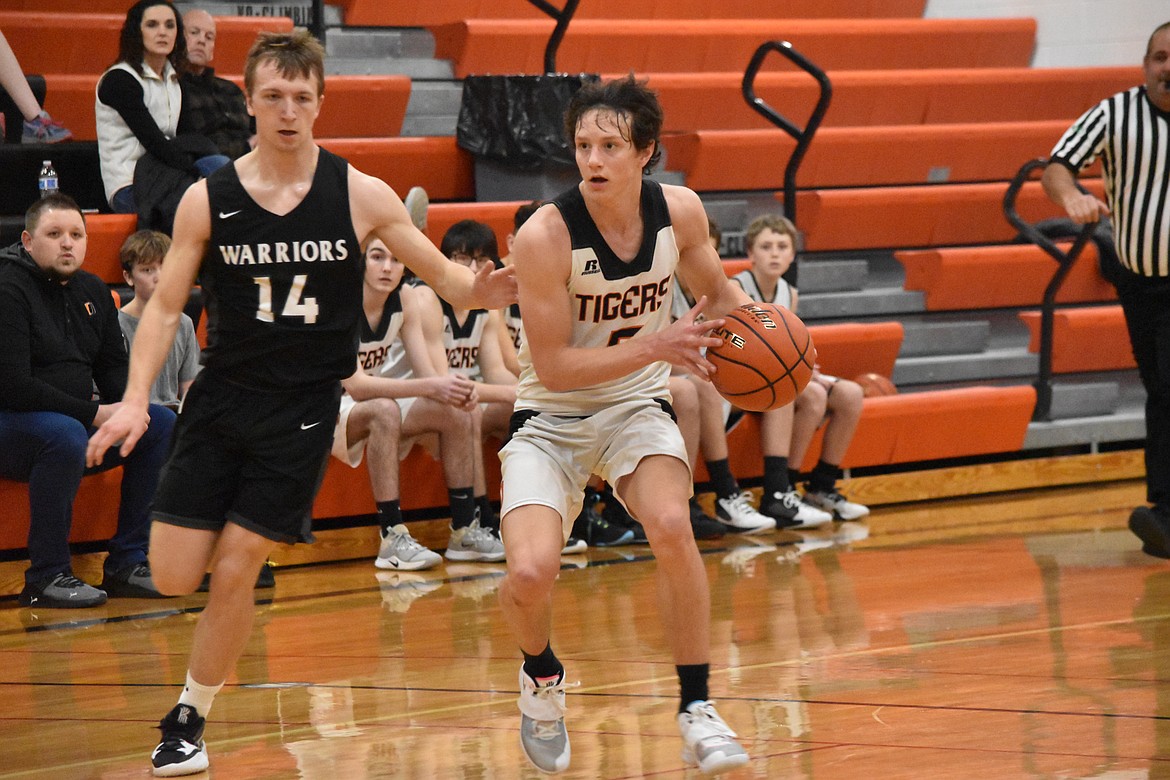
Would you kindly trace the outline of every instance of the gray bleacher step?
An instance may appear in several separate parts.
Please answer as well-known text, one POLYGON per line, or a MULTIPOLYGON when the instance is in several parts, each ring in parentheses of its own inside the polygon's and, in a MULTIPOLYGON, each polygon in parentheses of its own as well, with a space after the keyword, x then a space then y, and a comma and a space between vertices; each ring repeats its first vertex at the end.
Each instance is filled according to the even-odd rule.
MULTIPOLYGON (((897 314, 922 312, 925 308, 923 293, 916 291, 906 291, 899 287, 871 287, 861 291, 832 292, 801 295, 799 313, 803 320, 810 321, 829 319, 854 319, 879 315, 885 316, 897 314)), ((802 267, 801 287, 803 291, 804 283, 802 267)))
POLYGON ((462 86, 459 82, 436 81, 413 81, 401 136, 455 136, 462 95, 462 86))
POLYGON ((1095 446, 1102 443, 1138 441, 1144 440, 1146 435, 1143 407, 1125 406, 1112 414, 1047 421, 1034 421, 1029 424, 1022 450, 1072 447, 1095 446))
POLYGON ((409 58, 433 58, 435 54, 435 42, 432 34, 424 28, 338 28, 326 30, 326 53, 331 57, 358 59, 394 57, 409 58))
POLYGON ((352 58, 331 56, 326 59, 325 70, 327 75, 404 75, 416 80, 450 80, 455 77, 450 61, 424 58, 352 58))
POLYGON ((841 259, 839 260, 823 260, 802 262, 799 272, 799 281, 802 306, 808 295, 822 293, 852 291, 862 291, 867 287, 869 264, 863 259, 841 259))
MULTIPOLYGON (((182 13, 195 8, 203 9, 214 16, 243 16, 290 17, 296 26, 309 26, 312 20, 312 0, 280 0, 276 2, 267 2, 263 0, 248 0, 244 2, 218 2, 214 0, 203 2, 199 0, 176 0, 175 5, 182 13)), ((343 16, 341 7, 325 4, 325 22, 327 26, 341 25, 343 16)))
POLYGON ((891 378, 897 386, 981 381, 992 379, 1022 377, 1034 377, 1037 372, 1038 356, 1027 351, 1026 347, 992 348, 979 354, 945 355, 932 355, 916 357, 898 357, 891 378))
POLYGON ((990 325, 987 321, 967 321, 945 322, 912 321, 903 323, 904 329, 904 336, 899 355, 903 357, 919 357, 944 355, 981 353, 989 347, 990 325))
POLYGON ((1108 381, 1086 382, 1058 382, 1052 384, 1052 396, 1049 417, 1053 420, 1107 415, 1115 412, 1121 399, 1119 382, 1108 381))

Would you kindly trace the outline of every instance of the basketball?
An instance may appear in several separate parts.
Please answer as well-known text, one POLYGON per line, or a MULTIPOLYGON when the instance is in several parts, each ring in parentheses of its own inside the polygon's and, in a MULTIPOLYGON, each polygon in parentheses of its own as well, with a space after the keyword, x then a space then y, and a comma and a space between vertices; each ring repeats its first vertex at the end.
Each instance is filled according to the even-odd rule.
POLYGON ((873 372, 859 374, 853 381, 860 385, 863 391, 864 397, 874 397, 894 395, 899 392, 893 382, 887 377, 881 374, 873 372))
POLYGON ((707 351, 707 359, 718 368, 711 381, 723 397, 736 406, 747 411, 761 412, 779 408, 793 401, 810 380, 816 356, 811 337, 802 321, 786 308, 773 304, 754 303, 742 305, 725 316, 724 326, 713 334, 723 339, 723 344, 707 351))

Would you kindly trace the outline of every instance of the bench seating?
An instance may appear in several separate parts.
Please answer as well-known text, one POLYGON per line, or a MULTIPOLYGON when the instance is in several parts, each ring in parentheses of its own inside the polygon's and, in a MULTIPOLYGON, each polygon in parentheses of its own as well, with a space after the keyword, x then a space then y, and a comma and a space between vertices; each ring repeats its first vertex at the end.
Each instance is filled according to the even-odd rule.
MULTIPOLYGON (((400 133, 411 91, 411 78, 401 75, 366 76, 330 75, 326 77, 326 98, 314 127, 314 134, 317 138, 344 137, 381 137, 396 136, 400 133)), ((88 74, 49 74, 45 76, 47 87, 45 107, 53 117, 67 126, 78 140, 96 140, 94 108, 96 88, 100 73, 88 74)), ((227 78, 243 88, 243 75, 222 75, 227 78)))
MULTIPOLYGON (((937 249, 895 252, 895 257, 906 270, 904 289, 924 291, 927 311, 940 311, 1005 307, 1034 306, 1043 300, 1044 291, 1058 267, 1055 261, 1038 247, 1031 244, 937 249)), ((1116 289, 1099 274, 1095 244, 1089 242, 1066 277, 1057 298, 1058 303, 1098 302, 1116 300, 1116 289)), ((1062 242, 1057 244, 1066 252, 1072 244, 1062 242)))
MULTIPOLYGON (((832 98, 821 127, 934 124, 1065 119, 1070 123, 1091 104, 1142 81, 1140 70, 1132 67, 1094 67, 1090 68, 982 68, 963 71, 933 69, 841 71, 831 72, 832 98)), ((664 110, 666 132, 691 132, 699 130, 768 129, 774 126, 745 103, 741 90, 743 72, 718 73, 649 73, 648 85, 657 91, 664 110)), ((817 83, 805 73, 760 72, 755 83, 756 94, 793 122, 802 125, 812 113, 820 92, 817 83)))
POLYGON ((96 275, 108 284, 125 285, 120 262, 119 253, 122 245, 126 238, 136 230, 137 216, 132 214, 90 214, 85 216, 88 241, 83 268, 96 275))
MULTIPOLYGON (((46 74, 101 74, 117 58, 119 35, 126 13, 108 14, 51 13, 39 11, 0 11, 0 27, 25 71, 46 74)), ((216 60, 221 64, 236 63, 240 69, 259 31, 291 32, 293 22, 285 17, 241 17, 217 16, 216 60)))
MULTIPOLYGON (((797 185, 802 188, 877 186, 939 182, 1010 181, 1024 160, 1046 155, 1070 124, 1062 119, 1047 121, 834 128, 823 128, 815 135, 797 175, 797 185)), ((684 172, 687 186, 697 191, 762 190, 783 188, 785 166, 795 147, 795 141, 781 130, 712 130, 663 137, 668 169, 684 172)))
POLYGON ((358 139, 348 138, 320 139, 321 146, 344 157, 360 170, 383 180, 403 196, 415 185, 423 186, 433 200, 469 200, 475 197, 472 156, 458 147, 454 137, 399 137, 358 139))
MULTIPOLYGON (((832 19, 648 21, 580 19, 570 25, 558 51, 557 66, 561 72, 726 72, 744 69, 760 43, 770 40, 784 40, 827 71, 855 67, 859 61, 874 69, 1028 67, 1033 52, 1036 29, 1035 19, 832 19)), ((452 61, 456 78, 488 73, 543 74, 545 46, 555 26, 552 20, 479 20, 473 19, 431 27, 436 42, 435 57, 452 61)), ((788 70, 791 64, 778 56, 764 64, 768 70, 788 70)))
MULTIPOLYGON (((1066 308, 1054 311, 1052 372, 1060 374, 1132 369, 1136 367, 1123 312, 1120 305, 1109 306, 1066 308)), ((1019 317, 1028 327, 1031 333, 1029 351, 1036 353, 1040 352, 1040 311, 1020 312, 1019 317)))
MULTIPOLYGON (((1006 181, 989 183, 901 186, 812 190, 797 193, 797 221, 805 235, 807 251, 832 251, 965 245, 1008 242, 1017 234, 1003 214, 1003 200, 1007 187, 1006 181)), ((1029 182, 1022 187, 1017 200, 1017 209, 1023 218, 1032 222, 1065 214, 1044 195, 1039 182, 1029 182)), ((1101 179, 1081 180, 1088 190, 1099 197, 1104 196, 1101 179)), ((783 192, 776 192, 777 212, 781 207, 783 192)))
MULTIPOLYGON (((574 20, 597 19, 687 19, 839 18, 922 17, 926 0, 739 0, 589 0, 578 7, 574 20)), ((337 4, 344 6, 346 24, 359 26, 426 27, 469 19, 549 19, 527 0, 447 0, 443 2, 397 3, 380 0, 340 0, 337 4)), ((51 3, 60 3, 66 0, 46 0, 51 3)))

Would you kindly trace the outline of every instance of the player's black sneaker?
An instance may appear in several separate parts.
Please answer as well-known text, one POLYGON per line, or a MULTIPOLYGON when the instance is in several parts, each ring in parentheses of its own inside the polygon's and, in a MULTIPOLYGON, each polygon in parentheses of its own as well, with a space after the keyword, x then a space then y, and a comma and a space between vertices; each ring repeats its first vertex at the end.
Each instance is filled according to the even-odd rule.
POLYGON ((194 707, 186 704, 177 704, 160 722, 158 727, 162 733, 160 743, 152 753, 153 775, 167 777, 193 774, 206 770, 209 765, 206 748, 203 738, 205 719, 198 714, 194 707))

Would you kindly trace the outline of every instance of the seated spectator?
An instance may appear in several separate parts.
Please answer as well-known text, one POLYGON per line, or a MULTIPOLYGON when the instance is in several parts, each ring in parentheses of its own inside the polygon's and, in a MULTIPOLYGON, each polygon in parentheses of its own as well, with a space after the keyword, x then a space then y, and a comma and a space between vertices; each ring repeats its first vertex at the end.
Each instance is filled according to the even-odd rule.
MULTIPOLYGON (((504 328, 501 312, 492 310, 456 310, 428 287, 419 287, 424 333, 429 343, 442 342, 445 348, 447 370, 476 381, 476 392, 480 405, 474 417, 474 440, 477 444, 490 436, 505 442, 514 403, 517 377, 508 370, 502 355, 499 331, 504 328)), ((439 248, 451 261, 467 266, 477 273, 484 263, 495 264, 499 260, 496 238, 490 227, 474 220, 461 220, 447 229, 439 248)), ((489 502, 481 446, 475 446, 475 495, 481 526, 498 531, 498 520, 489 502)))
POLYGON ((187 47, 187 64, 179 78, 182 91, 182 112, 179 122, 180 132, 198 134, 211 140, 223 155, 235 159, 251 150, 255 124, 248 113, 243 92, 231 81, 217 77, 211 64, 214 60, 216 36, 216 22, 207 11, 192 8, 183 18, 187 47))
POLYGON ((72 133, 60 123, 53 120, 47 112, 42 109, 4 35, 0 31, 0 119, 4 124, 4 141, 13 142, 19 138, 24 143, 45 143, 50 144, 71 139, 72 133))
MULTIPOLYGON (((119 310, 119 323, 129 350, 145 306, 152 296, 157 285, 162 262, 171 244, 170 237, 157 231, 141 230, 127 237, 119 253, 125 281, 134 290, 134 297, 119 310)), ((200 352, 193 321, 187 314, 181 312, 178 329, 165 363, 152 389, 150 401, 177 411, 181 400, 198 373, 200 352)))
POLYGON ((107 199, 115 213, 138 213, 140 209, 135 194, 136 168, 140 159, 149 154, 166 167, 193 178, 206 175, 230 161, 222 155, 202 153, 211 150, 185 151, 184 144, 176 142, 182 102, 178 73, 186 64, 186 43, 181 20, 170 0, 139 0, 129 9, 121 31, 117 62, 103 74, 98 83, 95 110, 101 172, 107 199))
MULTIPOLYGON (((856 430, 862 408, 863 392, 858 383, 824 374, 814 367, 812 378, 794 402, 791 423, 774 429, 768 421, 791 407, 765 414, 760 429, 765 458, 765 490, 759 510, 766 515, 788 514, 791 494, 800 475, 789 464, 801 464, 817 428, 826 423, 821 457, 808 478, 802 501, 838 520, 859 520, 870 513, 867 507, 847 500, 835 487, 842 472, 840 465, 856 430), (788 428, 787 438, 779 428, 788 428)), ((790 221, 778 215, 764 215, 753 220, 747 229, 746 242, 751 267, 732 278, 753 300, 777 304, 797 312, 798 291, 780 277, 791 267, 799 248, 799 233, 790 221)))
POLYGON ((435 433, 449 497, 453 536, 458 535, 463 560, 503 560, 503 547, 487 531, 475 525, 472 418, 476 398, 474 383, 461 375, 447 373, 440 340, 428 343, 423 336, 418 288, 403 284, 405 266, 376 238, 367 245, 363 295, 364 318, 362 322, 357 372, 342 383, 345 390, 333 439, 332 455, 355 469, 368 454, 368 471, 378 514, 382 542, 375 565, 382 569, 419 570, 437 566, 443 558, 415 541, 401 519, 399 465, 418 437, 435 433))
POLYGON ((28 541, 30 564, 18 602, 31 607, 90 607, 104 603, 108 596, 159 597, 147 561, 151 505, 175 420, 175 412, 152 403, 148 408, 149 426, 133 452, 124 458, 114 449, 100 467, 86 470, 86 450, 90 433, 119 409, 127 378, 128 357, 110 290, 98 277, 81 269, 87 245, 84 215, 74 201, 63 194, 53 194, 34 203, 27 211, 20 243, 0 252, 0 338, 5 346, 0 355, 0 477, 27 482, 31 514, 28 541), (68 540, 72 519, 72 505, 83 475, 123 465, 118 525, 104 563, 101 590, 73 577, 68 540), (101 399, 92 397, 95 384, 101 399))

